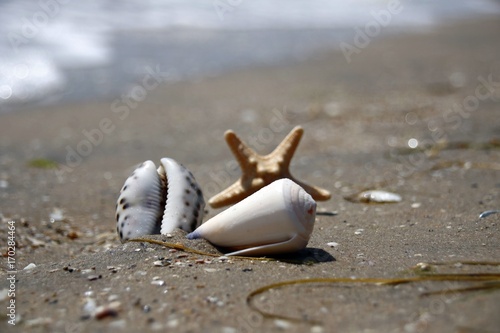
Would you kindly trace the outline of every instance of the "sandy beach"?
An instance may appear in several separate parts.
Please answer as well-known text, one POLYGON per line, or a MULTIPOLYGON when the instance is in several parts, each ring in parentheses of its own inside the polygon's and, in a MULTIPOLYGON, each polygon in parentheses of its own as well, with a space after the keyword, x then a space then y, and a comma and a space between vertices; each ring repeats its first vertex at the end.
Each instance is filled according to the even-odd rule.
MULTIPOLYGON (((164 83, 152 73, 137 82, 135 100, 123 98, 108 101, 23 110, 0 115, 0 208, 3 262, 0 285, 0 302, 3 313, 8 314, 10 278, 7 247, 8 231, 15 231, 15 327, 4 319, 0 323, 1 332, 136 332, 140 331, 221 332, 499 332, 500 213, 479 219, 479 213, 500 208, 500 19, 494 17, 488 20, 459 22, 420 33, 375 38, 347 61, 342 51, 317 54, 300 63, 240 70, 221 76, 187 82, 164 83), (306 130, 290 167, 296 178, 330 190, 332 199, 318 203, 319 214, 307 250, 274 260, 248 260, 203 256, 148 243, 121 243, 116 233, 115 203, 123 183, 138 163, 168 156, 188 166, 199 182, 206 200, 238 179, 240 171, 222 136, 230 128, 260 154, 270 153, 296 124, 306 130), (427 272, 461 274, 496 273, 496 289, 424 295, 429 292, 475 286, 478 282, 425 281, 393 285, 324 282, 291 285, 256 295, 249 306, 246 297, 256 289, 282 281, 319 278, 376 278, 385 279, 415 277, 427 272), (403 201, 393 204, 369 204, 349 201, 345 198, 368 189, 379 189, 401 194, 403 201), (415 266, 420 263, 446 263, 442 265, 415 266), (278 316, 263 315, 253 307, 278 316), (471 265, 467 262, 482 262, 490 265, 471 265), (298 320, 279 319, 281 314, 298 320), (24 270, 32 262, 36 267, 24 270)), ((218 253, 205 241, 188 241, 180 231, 169 238, 158 236, 154 238, 218 253)), ((222 210, 208 207, 207 220, 222 210)))

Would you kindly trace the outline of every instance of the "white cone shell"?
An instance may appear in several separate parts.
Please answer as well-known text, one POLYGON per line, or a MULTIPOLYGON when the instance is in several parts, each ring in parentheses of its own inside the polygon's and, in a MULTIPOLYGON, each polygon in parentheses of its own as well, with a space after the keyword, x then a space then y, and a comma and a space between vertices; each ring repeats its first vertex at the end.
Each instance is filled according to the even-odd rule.
POLYGON ((261 189, 245 199, 207 221, 187 237, 191 239, 203 238, 215 245, 235 251, 227 255, 265 255, 292 252, 305 248, 312 232, 315 218, 316 204, 312 197, 301 187, 289 179, 280 179, 261 189))

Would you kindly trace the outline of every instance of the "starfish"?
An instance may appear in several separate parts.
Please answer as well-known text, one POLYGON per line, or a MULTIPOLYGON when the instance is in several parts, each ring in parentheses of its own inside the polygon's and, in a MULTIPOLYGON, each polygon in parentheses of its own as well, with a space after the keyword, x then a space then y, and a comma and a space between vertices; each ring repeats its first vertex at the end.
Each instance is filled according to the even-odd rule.
POLYGON ((209 203, 213 208, 218 208, 236 203, 276 180, 283 178, 288 178, 298 184, 316 200, 320 201, 330 199, 330 192, 324 189, 306 184, 294 178, 289 171, 289 165, 299 143, 304 131, 302 127, 296 126, 278 146, 276 149, 269 154, 263 156, 258 154, 244 143, 241 140, 232 130, 226 131, 224 135, 226 141, 242 170, 242 175, 238 181, 220 193, 210 198, 209 203))

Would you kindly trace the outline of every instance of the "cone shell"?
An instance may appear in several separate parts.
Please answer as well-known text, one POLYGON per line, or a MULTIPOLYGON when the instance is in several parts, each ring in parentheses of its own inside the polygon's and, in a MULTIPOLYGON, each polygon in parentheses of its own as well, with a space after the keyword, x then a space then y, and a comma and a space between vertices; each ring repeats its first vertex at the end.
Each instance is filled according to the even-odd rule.
POLYGON ((316 202, 304 189, 289 179, 280 179, 263 188, 204 223, 187 237, 191 239, 203 238, 215 245, 233 251, 226 255, 234 255, 257 256, 293 252, 305 248, 309 240, 314 226, 316 207, 316 202))
POLYGON ((146 161, 139 166, 126 181, 120 193, 117 203, 116 211, 117 231, 122 242, 129 239, 151 234, 167 234, 177 228, 181 228, 189 232, 193 230, 201 223, 205 204, 202 193, 190 171, 174 160, 169 158, 162 158, 158 170, 152 161, 146 161))

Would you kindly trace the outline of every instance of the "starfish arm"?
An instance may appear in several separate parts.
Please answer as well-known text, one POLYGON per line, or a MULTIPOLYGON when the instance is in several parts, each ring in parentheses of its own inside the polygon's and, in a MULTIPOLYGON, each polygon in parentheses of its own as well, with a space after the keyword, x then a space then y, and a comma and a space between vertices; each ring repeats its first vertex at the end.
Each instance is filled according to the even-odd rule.
POLYGON ((325 201, 331 198, 331 193, 327 190, 316 186, 312 186, 298 180, 290 176, 289 178, 299 185, 308 193, 312 196, 314 200, 319 201, 325 201))
POLYGON ((236 158, 243 172, 244 171, 253 168, 252 164, 249 160, 255 160, 256 153, 252 149, 242 142, 242 140, 237 136, 235 132, 231 130, 227 130, 224 135, 226 142, 233 154, 236 158))
POLYGON ((223 191, 215 195, 209 199, 209 203, 212 208, 218 208, 237 203, 242 200, 249 195, 248 193, 248 189, 243 188, 239 179, 238 181, 223 191))
POLYGON ((301 126, 295 126, 292 130, 278 146, 269 156, 281 156, 283 160, 283 165, 286 169, 290 164, 291 160, 297 148, 302 136, 304 131, 301 126))

